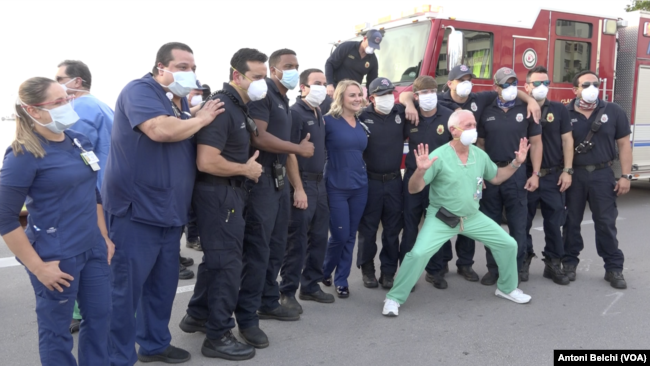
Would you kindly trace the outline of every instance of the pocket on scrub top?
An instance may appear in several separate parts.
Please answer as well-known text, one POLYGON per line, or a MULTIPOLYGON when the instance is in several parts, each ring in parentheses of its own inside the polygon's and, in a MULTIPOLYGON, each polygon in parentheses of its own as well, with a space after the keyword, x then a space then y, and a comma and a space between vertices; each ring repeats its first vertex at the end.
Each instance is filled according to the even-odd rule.
POLYGON ((134 192, 135 196, 132 202, 132 218, 138 221, 155 224, 161 224, 167 226, 171 226, 177 214, 171 203, 173 195, 173 188, 159 187, 136 181, 134 187, 134 192))

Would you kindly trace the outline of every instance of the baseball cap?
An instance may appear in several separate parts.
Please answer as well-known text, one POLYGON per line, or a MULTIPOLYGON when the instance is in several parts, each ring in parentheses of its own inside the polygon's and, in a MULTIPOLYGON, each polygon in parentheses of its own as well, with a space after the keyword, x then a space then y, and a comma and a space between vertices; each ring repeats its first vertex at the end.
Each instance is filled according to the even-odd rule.
POLYGON ((197 88, 193 88, 196 90, 204 90, 209 89, 205 87, 197 80, 196 82, 197 88))
POLYGON ((494 83, 500 85, 505 83, 509 80, 507 79, 513 78, 517 79, 516 73, 511 69, 506 67, 505 67, 498 69, 494 76, 494 83))
POLYGON ((464 76, 469 75, 471 75, 473 79, 475 77, 467 65, 459 65, 452 68, 448 75, 448 80, 451 81, 460 79, 464 76))
POLYGON ((368 41, 368 45, 374 49, 379 50, 380 48, 380 44, 383 38, 382 34, 377 30, 372 29, 374 30, 369 30, 366 35, 368 41))
POLYGON ((386 78, 381 77, 374 79, 371 83, 369 87, 369 95, 385 95, 393 92, 395 88, 391 81, 386 78))

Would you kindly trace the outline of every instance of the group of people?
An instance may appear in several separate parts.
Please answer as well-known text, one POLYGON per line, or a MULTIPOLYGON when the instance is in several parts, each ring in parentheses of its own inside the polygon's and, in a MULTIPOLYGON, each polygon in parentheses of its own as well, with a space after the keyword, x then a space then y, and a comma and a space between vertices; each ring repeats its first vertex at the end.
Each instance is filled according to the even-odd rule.
POLYGON ((544 276, 563 286, 575 279, 579 253, 584 247, 579 227, 588 201, 596 224, 596 246, 605 263, 606 279, 613 287, 624 288, 623 257, 616 240, 616 196, 629 191, 629 175, 616 180, 610 167, 619 154, 624 174, 631 164, 628 120, 617 105, 598 99, 598 77, 591 71, 579 73, 573 82, 577 98, 566 107, 546 99, 550 79, 543 67, 531 69, 522 92, 513 69, 502 68, 494 75, 495 92, 472 93, 472 74, 464 64, 450 70, 447 93, 439 93, 435 78, 421 75, 396 104, 393 83, 376 72, 382 32, 371 30, 362 41, 342 43, 329 57, 324 71, 313 68, 300 71, 296 52, 282 48, 268 56, 256 49, 242 48, 230 58, 229 81, 211 95, 196 79, 193 49, 182 43, 167 43, 159 49, 151 72, 127 84, 118 97, 114 112, 90 93, 91 74, 79 60, 61 63, 55 80, 39 77, 21 83, 16 108, 16 138, 6 152, 0 176, 0 235, 28 272, 35 294, 42 365, 76 365, 69 326, 76 299, 81 314, 78 361, 80 365, 133 365, 136 361, 178 363, 190 360, 190 353, 172 345, 169 324, 179 276, 179 244, 185 225, 195 223, 197 230, 188 246, 203 251, 194 291, 179 326, 185 333, 204 332, 203 356, 245 361, 270 344, 259 319, 299 320, 303 310, 298 300, 332 304, 336 297, 319 286, 334 286, 338 298, 350 297, 349 277, 358 233, 357 262, 366 288, 388 288, 382 314, 395 317, 425 268, 426 281, 443 290, 452 254, 450 239, 457 234, 458 273, 471 282, 480 279, 472 267, 476 239, 487 245, 488 271, 480 283, 497 286, 496 295, 520 304, 532 299, 517 287, 528 279, 529 264, 535 256, 529 231, 539 203, 542 209, 546 239, 544 276), (382 223, 379 280, 376 276, 377 231, 382 223), (21 229, 17 218, 25 202, 29 213, 27 228, 21 229), (409 143, 405 175, 400 170, 405 140, 409 143), (504 207, 510 234, 498 227, 504 207), (300 87, 298 99, 291 105, 286 92, 300 87), (231 332, 237 323, 242 342, 231 332), (368 100, 360 83, 366 76, 368 100))

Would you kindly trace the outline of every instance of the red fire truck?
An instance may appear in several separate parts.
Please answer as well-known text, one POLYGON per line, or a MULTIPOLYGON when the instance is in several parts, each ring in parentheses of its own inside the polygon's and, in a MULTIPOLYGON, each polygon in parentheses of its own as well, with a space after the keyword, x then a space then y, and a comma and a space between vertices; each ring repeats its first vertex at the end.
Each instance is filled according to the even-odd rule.
POLYGON ((488 20, 478 21, 463 20, 443 14, 441 8, 427 5, 393 16, 382 17, 376 24, 366 23, 357 27, 355 40, 360 40, 369 29, 378 29, 384 33, 381 50, 376 53, 379 61, 379 76, 387 77, 395 84, 398 93, 411 90, 413 81, 420 75, 431 75, 437 79, 440 91, 447 81, 448 70, 462 63, 468 65, 475 75, 473 91, 493 90, 492 76, 500 67, 510 67, 515 71, 519 80, 524 80, 528 71, 539 64, 547 67, 551 81, 548 98, 566 103, 573 99, 572 82, 574 75, 583 70, 594 70, 601 79, 601 98, 619 104, 627 113, 632 126, 631 142, 633 153, 632 173, 636 179, 650 179, 650 13, 641 11, 629 13, 626 20, 603 16, 581 14, 545 9, 541 9, 531 24, 506 25, 494 23, 488 20))

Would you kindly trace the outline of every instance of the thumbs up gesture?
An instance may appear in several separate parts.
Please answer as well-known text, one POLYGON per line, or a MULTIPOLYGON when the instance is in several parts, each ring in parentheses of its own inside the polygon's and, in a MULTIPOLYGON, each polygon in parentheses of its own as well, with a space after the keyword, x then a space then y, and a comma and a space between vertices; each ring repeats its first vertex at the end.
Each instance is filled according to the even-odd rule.
POLYGON ((259 150, 256 150, 252 157, 248 160, 246 164, 245 163, 246 171, 245 176, 250 179, 257 183, 259 178, 262 173, 262 167, 259 163, 255 162, 259 155, 259 150))
POLYGON ((313 156, 315 148, 313 143, 309 141, 310 139, 310 135, 311 134, 307 133, 304 139, 300 142, 299 146, 299 150, 298 154, 306 158, 309 158, 313 156))

